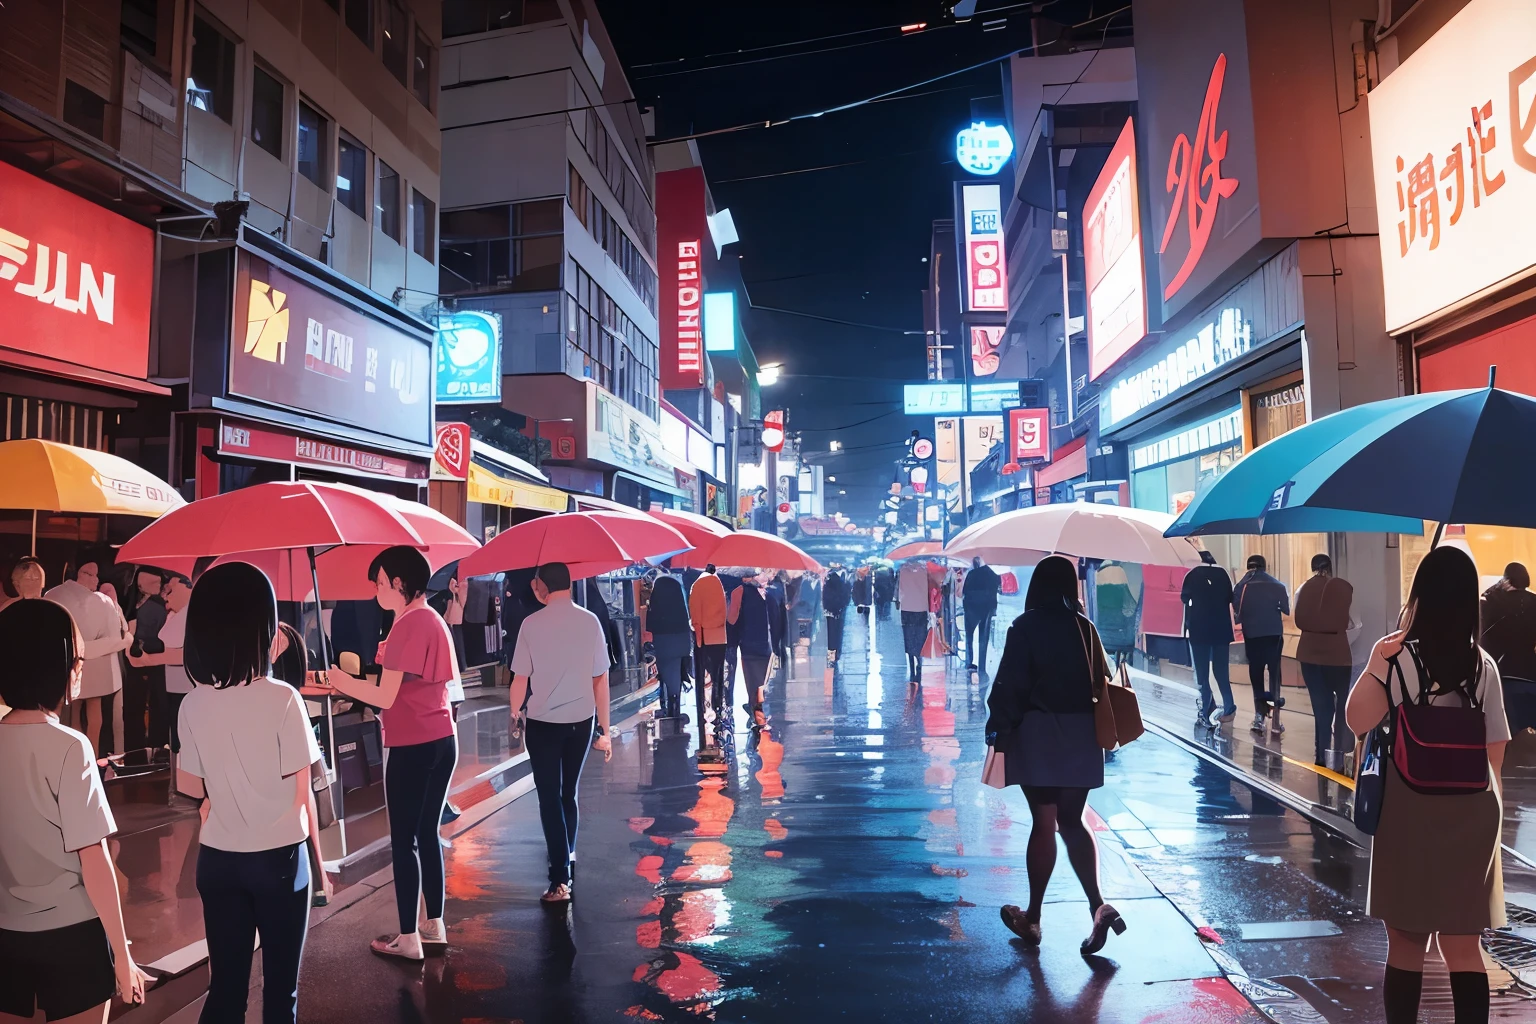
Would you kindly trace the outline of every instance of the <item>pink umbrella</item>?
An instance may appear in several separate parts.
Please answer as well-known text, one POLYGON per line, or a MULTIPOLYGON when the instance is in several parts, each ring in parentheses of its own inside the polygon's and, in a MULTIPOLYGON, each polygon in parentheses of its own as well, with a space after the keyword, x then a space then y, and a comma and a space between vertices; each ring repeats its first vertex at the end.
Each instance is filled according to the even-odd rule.
POLYGON ((694 545, 683 532, 670 525, 642 513, 630 514, 607 511, 594 511, 586 514, 597 520, 631 553, 642 553, 645 560, 654 562, 692 549, 694 545))
POLYGON ((730 535, 733 531, 723 523, 709 517, 688 512, 671 510, 654 510, 648 514, 675 529, 684 536, 694 548, 706 552, 710 551, 721 539, 730 535))
POLYGON ((641 533, 624 521, 632 518, 624 514, 575 512, 540 517, 511 527, 460 563, 460 575, 473 576, 533 567, 550 562, 566 563, 574 580, 607 573, 675 550, 687 550, 688 546, 681 534, 655 523, 665 534, 641 533), (626 546, 617 535, 622 534, 635 546, 626 546))
POLYGON ((710 548, 693 550, 671 560, 674 567, 703 568, 707 563, 722 566, 744 566, 771 569, 805 570, 819 572, 822 568, 816 560, 788 541, 770 534, 749 530, 739 530, 721 538, 710 548))

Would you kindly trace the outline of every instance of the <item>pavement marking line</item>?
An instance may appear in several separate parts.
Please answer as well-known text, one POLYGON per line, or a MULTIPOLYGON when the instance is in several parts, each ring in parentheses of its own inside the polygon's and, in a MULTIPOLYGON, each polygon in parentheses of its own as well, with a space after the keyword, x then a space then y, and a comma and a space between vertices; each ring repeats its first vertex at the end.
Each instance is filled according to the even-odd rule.
POLYGON ((1340 773, 1322 766, 1302 761, 1282 754, 1282 760, 1288 763, 1307 770, 1332 781, 1352 791, 1356 788, 1354 780, 1340 773))
POLYGON ((1332 921, 1324 920, 1284 921, 1239 923, 1237 927, 1242 941, 1247 942, 1288 940, 1330 937, 1342 934, 1342 929, 1332 921))

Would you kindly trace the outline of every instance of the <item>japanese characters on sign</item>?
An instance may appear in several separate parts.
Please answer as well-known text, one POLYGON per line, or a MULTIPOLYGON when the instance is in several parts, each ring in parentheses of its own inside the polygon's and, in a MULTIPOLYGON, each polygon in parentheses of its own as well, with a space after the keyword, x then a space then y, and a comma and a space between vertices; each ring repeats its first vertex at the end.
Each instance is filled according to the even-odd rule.
POLYGON ((219 452, 248 458, 315 465, 361 474, 411 480, 424 480, 429 476, 426 463, 319 439, 225 419, 220 425, 219 452))
POLYGON ((0 346, 142 379, 147 373, 152 285, 155 257, 152 231, 9 164, 0 162, 0 324, 0 346))
POLYGON ((1536 6, 1524 0, 1473 0, 1368 95, 1388 330, 1401 331, 1536 266, 1536 102, 1536 6))
POLYGON ((382 321, 316 288, 267 260, 243 250, 239 251, 228 384, 229 394, 351 425, 426 446, 432 442, 432 347, 429 340, 382 321))
POLYGON ((1020 465, 1048 462, 1051 457, 1050 424, 1050 410, 1043 408, 1022 409, 1017 408, 1008 411, 1009 441, 1009 461, 1020 465))
POLYGON ((966 310, 974 312, 1007 312, 1008 301, 1000 187, 994 184, 961 185, 964 250, 966 265, 966 310))
POLYGON ((1113 426, 1135 415, 1145 408, 1208 375, 1250 351, 1253 345, 1252 323, 1242 309, 1227 306, 1202 323, 1182 344, 1176 345, 1154 363, 1116 382, 1110 390, 1106 426, 1113 426))
POLYGON ((657 246, 661 283, 659 301, 661 384, 663 389, 696 389, 704 386, 706 377, 704 363, 704 260, 702 242, 710 230, 706 218, 706 190, 702 167, 688 167, 656 174, 657 246))
POLYGON ((1164 300, 1170 299, 1186 284, 1202 256, 1211 235, 1219 203, 1236 192, 1240 181, 1223 173, 1221 165, 1227 154, 1228 132, 1216 130, 1227 63, 1226 53, 1218 54, 1210 76, 1193 141, 1182 132, 1175 138, 1169 156, 1165 187, 1175 197, 1158 248, 1159 254, 1167 252, 1176 234, 1182 212, 1187 223, 1187 249, 1182 262, 1164 288, 1164 300))
POLYGON ((1084 253, 1088 299, 1089 379, 1097 379, 1147 335, 1147 309, 1140 227, 1134 122, 1128 119, 1087 199, 1084 210, 1084 253))

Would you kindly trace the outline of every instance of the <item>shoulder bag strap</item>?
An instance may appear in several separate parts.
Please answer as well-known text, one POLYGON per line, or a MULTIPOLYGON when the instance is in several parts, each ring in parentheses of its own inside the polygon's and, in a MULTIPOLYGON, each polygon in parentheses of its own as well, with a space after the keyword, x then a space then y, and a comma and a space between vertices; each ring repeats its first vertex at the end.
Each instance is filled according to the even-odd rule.
POLYGON ((1079 635, 1082 642, 1095 700, 1100 699, 1104 693, 1103 688, 1108 677, 1107 668, 1102 655, 1102 646, 1099 642, 1096 630, 1091 621, 1080 614, 1076 616, 1079 635), (1092 643, 1090 643, 1090 630, 1092 635, 1092 643))

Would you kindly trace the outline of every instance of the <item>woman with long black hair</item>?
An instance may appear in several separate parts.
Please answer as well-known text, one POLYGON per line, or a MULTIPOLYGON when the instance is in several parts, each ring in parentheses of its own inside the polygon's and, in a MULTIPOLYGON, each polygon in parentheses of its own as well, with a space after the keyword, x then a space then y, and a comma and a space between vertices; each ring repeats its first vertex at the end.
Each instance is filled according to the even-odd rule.
POLYGON ((1029 907, 1003 906, 1001 919, 1010 930, 1033 945, 1041 941, 1040 919, 1045 895, 1057 859, 1056 832, 1060 832, 1071 864, 1087 896, 1092 922, 1091 934, 1081 943, 1081 953, 1091 955, 1102 949, 1111 930, 1122 934, 1127 926, 1116 909, 1101 898, 1098 877, 1098 852, 1095 838, 1083 821, 1089 791, 1104 785, 1103 754, 1094 726, 1094 702, 1102 696, 1104 656, 1095 626, 1081 612, 1076 567, 1067 558, 1050 555, 1034 568, 1023 613, 1012 623, 988 701, 990 715, 985 729, 990 743, 1003 754, 1006 784, 1021 786, 1031 808, 1032 826, 1026 853, 1030 892, 1029 907))
MULTIPOLYGON (((1500 772, 1510 731, 1504 712, 1498 665, 1479 645, 1479 572, 1470 557, 1458 548, 1439 547, 1427 554, 1416 571, 1401 629, 1379 641, 1346 703, 1347 723, 1355 735, 1364 735, 1406 704, 1418 715, 1438 715, 1437 709, 1455 709, 1458 728, 1470 720, 1475 733, 1469 740, 1486 745, 1486 772, 1473 760, 1483 781, 1439 778, 1435 770, 1445 764, 1443 753, 1409 783, 1390 758, 1383 766, 1385 788, 1371 852, 1367 913, 1384 921, 1389 943, 1383 988, 1386 1024, 1417 1022, 1426 950, 1434 938, 1450 974, 1456 1024, 1487 1024, 1490 1010, 1489 987, 1479 941, 1484 930, 1506 924, 1501 861, 1502 810, 1500 772), (1464 709, 1481 709, 1481 727, 1464 709)), ((1417 743, 1394 725, 1394 744, 1417 743)), ((1394 753, 1412 755, 1412 745, 1394 753)))

